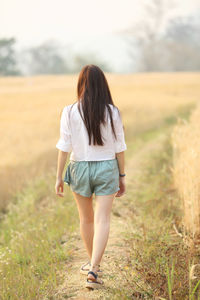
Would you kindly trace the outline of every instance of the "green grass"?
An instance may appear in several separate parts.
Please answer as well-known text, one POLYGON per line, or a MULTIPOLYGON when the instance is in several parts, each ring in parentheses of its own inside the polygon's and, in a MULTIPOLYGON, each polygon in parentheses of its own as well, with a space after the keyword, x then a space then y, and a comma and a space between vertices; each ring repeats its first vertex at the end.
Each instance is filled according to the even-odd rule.
MULTIPOLYGON (((171 299, 181 300, 192 299, 200 299, 198 292, 200 281, 191 282, 189 279, 189 267, 191 263, 191 258, 187 248, 182 239, 175 234, 173 227, 174 221, 178 224, 181 221, 182 213, 177 193, 173 185, 173 177, 171 172, 173 151, 171 143, 171 132, 173 127, 179 118, 188 119, 192 110, 196 107, 193 105, 180 108, 175 114, 163 119, 162 123, 155 126, 144 132, 139 132, 135 134, 134 143, 132 140, 128 145, 129 151, 136 152, 140 150, 149 141, 157 140, 161 135, 165 137, 160 149, 156 150, 152 153, 147 153, 143 164, 142 171, 137 179, 133 172, 133 182, 136 186, 135 188, 129 187, 129 194, 127 194, 126 204, 130 207, 126 220, 128 224, 129 231, 124 232, 124 238, 127 248, 124 254, 124 264, 127 268, 123 275, 127 278, 129 292, 124 293, 124 299, 153 299, 157 296, 164 300, 171 299)), ((120 291, 115 290, 116 299, 120 299, 121 295, 120 291)), ((199 258, 195 256, 196 264, 199 258)), ((128 159, 132 154, 129 152, 128 159)))
POLYGON ((54 194, 55 176, 49 174, 47 177, 38 179, 16 195, 14 201, 10 204, 9 211, 4 217, 0 225, 1 232, 0 237, 0 299, 42 299, 50 295, 60 283, 62 279, 59 274, 59 271, 66 262, 71 259, 73 252, 71 238, 73 231, 78 227, 78 217, 74 202, 69 194, 61 199, 54 194))
MULTIPOLYGON (((77 230, 79 223, 77 208, 69 189, 65 184, 65 198, 56 197, 54 190, 55 180, 55 174, 48 174, 43 178, 39 178, 27 186, 20 192, 15 195, 11 200, 6 214, 1 214, 0 233, 0 299, 27 299, 51 299, 56 289, 63 281, 62 275, 64 266, 73 258, 73 232, 77 230)), ((153 155, 145 168, 137 190, 127 195, 127 201, 133 201, 139 216, 135 216, 131 208, 133 204, 129 202, 130 210, 130 215, 127 219, 133 229, 132 233, 127 232, 124 236, 131 250, 127 255, 126 265, 130 267, 126 271, 129 288, 132 292, 130 297, 125 295, 123 289, 113 292, 113 299, 132 299, 138 289, 137 294, 150 298, 154 293, 167 297, 179 288, 179 294, 183 295, 188 288, 183 283, 187 275, 187 265, 186 252, 180 240, 173 240, 170 235, 173 219, 180 217, 181 213, 178 208, 177 198, 171 188, 171 176, 170 169, 172 150, 169 141, 169 133, 177 120, 177 116, 187 118, 193 106, 181 108, 173 115, 163 119, 161 123, 152 125, 149 129, 143 132, 137 132, 127 138, 128 149, 126 153, 127 161, 149 141, 156 140, 163 133, 168 137, 162 151, 153 155), (171 257, 174 257, 173 281, 172 278, 172 264, 171 257), (134 226, 138 226, 139 230, 135 233, 134 226)), ((195 292, 195 286, 191 285, 191 294, 195 292)))
POLYGON ((134 129, 134 132, 132 132, 132 127, 130 126, 127 128, 126 133, 126 139, 127 145, 126 158, 127 160, 132 157, 134 153, 140 150, 144 145, 144 143, 146 143, 157 138, 158 137, 163 133, 170 133, 172 129, 173 126, 177 123, 178 119, 183 119, 187 120, 189 117, 191 113, 191 111, 195 109, 196 105, 197 104, 193 103, 188 105, 178 107, 174 113, 162 119, 158 122, 151 124, 149 124, 149 128, 144 130, 138 129, 134 129))
MULTIPOLYGON (((123 234, 130 251, 126 255, 126 263, 129 267, 127 271, 127 277, 134 293, 138 294, 145 299, 152 299, 157 296, 167 299, 185 300, 186 299, 198 299, 196 298, 191 298, 192 293, 197 297, 197 289, 196 282, 191 283, 188 277, 189 273, 188 268, 191 262, 187 247, 184 244, 182 239, 174 234, 173 225, 174 220, 179 221, 182 216, 180 205, 177 194, 173 187, 171 169, 172 165, 172 147, 170 141, 170 134, 167 133, 162 149, 156 151, 148 157, 148 164, 146 164, 140 178, 138 178, 138 182, 137 190, 129 195, 134 207, 134 211, 130 210, 128 218, 130 231, 123 234), (188 286, 192 284, 190 291, 188 286)), ((196 257, 196 263, 198 263, 198 257, 196 257)))

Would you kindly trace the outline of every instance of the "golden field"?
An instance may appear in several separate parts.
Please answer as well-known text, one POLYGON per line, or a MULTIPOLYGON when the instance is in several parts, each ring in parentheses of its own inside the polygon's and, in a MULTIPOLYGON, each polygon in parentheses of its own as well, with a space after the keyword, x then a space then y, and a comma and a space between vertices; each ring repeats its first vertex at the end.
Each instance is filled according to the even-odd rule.
POLYGON ((102 265, 104 272, 105 290, 90 293, 84 289, 85 277, 79 276, 79 268, 87 259, 80 236, 77 206, 68 187, 64 186, 64 197, 60 198, 55 195, 54 187, 56 174, 57 154, 56 144, 59 137, 60 113, 63 107, 76 101, 76 86, 79 75, 67 76, 41 76, 21 78, 0 78, 1 133, 0 182, 1 180, 0 203, 1 216, 0 229, 0 300, 14 299, 64 299, 72 297, 78 299, 161 299, 192 300, 199 291, 200 282, 197 268, 199 261, 200 249, 189 249, 174 229, 175 224, 179 230, 183 214, 187 211, 187 220, 191 219, 190 225, 195 229, 197 217, 191 207, 197 212, 199 184, 199 126, 200 114, 198 109, 195 114, 195 110, 200 98, 200 73, 162 73, 142 74, 127 75, 106 74, 114 102, 121 109, 127 145, 126 157, 127 193, 121 198, 116 198, 113 204, 110 235, 102 265), (181 207, 181 203, 187 205, 187 210, 181 207), (186 120, 191 116, 190 123, 186 120))
POLYGON ((174 170, 173 172, 175 185, 179 193, 181 201, 182 209, 184 213, 183 223, 186 234, 188 234, 195 240, 200 239, 200 197, 199 199, 200 191, 200 124, 200 106, 198 105, 196 109, 192 113, 188 122, 184 121, 176 125, 172 133, 174 154, 173 158, 174 162, 174 170))
MULTIPOLYGON (((66 105, 70 104, 76 101, 76 86, 78 78, 78 75, 58 76, 12 77, 0 78, 0 99, 1 119, 0 136, 1 134, 0 147, 1 151, 0 164, 1 196, 1 204, 8 200, 10 194, 14 192, 19 188, 28 180, 37 175, 47 171, 48 169, 55 166, 57 151, 55 145, 59 136, 59 122, 61 109, 66 105)), ((200 94, 200 75, 197 73, 163 73, 141 74, 124 75, 118 74, 106 74, 107 79, 110 86, 112 96, 115 103, 121 110, 127 136, 131 137, 134 133, 158 124, 168 115, 181 106, 198 101, 200 94)))

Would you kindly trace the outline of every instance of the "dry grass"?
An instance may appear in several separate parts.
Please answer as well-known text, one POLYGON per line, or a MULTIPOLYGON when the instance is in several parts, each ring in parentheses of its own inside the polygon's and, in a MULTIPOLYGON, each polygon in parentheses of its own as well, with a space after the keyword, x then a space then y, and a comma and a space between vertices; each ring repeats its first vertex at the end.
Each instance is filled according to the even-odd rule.
POLYGON ((198 106, 191 116, 188 122, 184 121, 180 121, 174 129, 172 136, 174 151, 174 169, 173 171, 175 184, 178 190, 180 197, 182 201, 182 206, 184 213, 184 217, 183 221, 184 227, 188 234, 194 239, 200 236, 200 106, 198 106))
MULTIPOLYGON (((72 103, 76 100, 76 85, 78 76, 51 76, 19 78, 0 78, 1 89, 0 93, 1 123, 1 129, 0 133, 1 137, 0 148, 3 155, 0 160, 0 167, 10 166, 8 165, 16 166, 19 162, 32 161, 35 157, 54 148, 58 136, 59 114, 63 106, 72 103)), ((114 100, 123 112, 125 125, 131 124, 136 128, 141 125, 144 126, 164 117, 174 110, 177 106, 197 100, 196 90, 200 75, 196 74, 167 74, 115 75, 107 74, 108 80, 114 100)))
MULTIPOLYGON (((72 265, 77 271, 80 266, 76 259, 83 251, 78 248, 80 240, 77 211, 68 189, 65 186, 65 197, 61 199, 56 198, 54 190, 57 151, 55 147, 59 133, 59 115, 62 107, 75 101, 77 76, 40 76, 23 78, 0 78, 1 136, 0 148, 3 154, 0 159, 1 203, 1 210, 10 199, 9 193, 22 188, 25 183, 30 183, 9 202, 8 211, 1 220, 0 251, 0 299, 51 299, 71 298, 70 292, 78 293, 79 283, 76 276, 72 277, 72 265), (53 297, 57 290, 62 293, 58 288, 65 282, 67 290, 63 298, 53 297), (36 177, 35 184, 32 177, 36 177), (72 280, 66 282, 67 277, 72 280)), ((169 194, 171 174, 168 167, 168 159, 171 166, 171 156, 167 155, 166 149, 161 147, 161 141, 174 124, 181 107, 185 107, 187 112, 190 105, 199 99, 200 91, 199 83, 200 75, 196 73, 181 74, 151 74, 123 75, 107 74, 113 98, 122 111, 128 146, 127 155, 128 193, 123 200, 115 203, 110 245, 107 250, 105 266, 108 289, 104 298, 96 292, 96 298, 103 299, 133 299, 136 289, 140 285, 139 295, 168 295, 167 288, 174 289, 169 294, 179 289, 179 295, 185 295, 187 275, 185 253, 182 249, 182 241, 171 238, 171 214, 176 217, 178 207, 173 206, 172 194, 169 194), (175 285, 166 277, 165 270, 170 256, 176 257, 178 262, 175 266, 175 285), (151 154, 156 154, 155 163, 151 163, 151 154), (116 258, 116 265, 111 268, 116 258), (121 282, 120 291, 117 284, 121 282)), ((94 294, 90 295, 95 299, 94 294)))
MULTIPOLYGON (((11 195, 24 186, 25 183, 34 177, 45 173, 50 168, 55 168, 57 152, 55 148, 59 133, 59 122, 60 112, 63 107, 76 101, 76 87, 78 74, 66 76, 40 76, 20 78, 9 77, 0 79, 1 88, 0 93, 1 124, 0 131, 1 138, 0 145, 0 150, 2 154, 0 158, 1 201, 0 206, 1 210, 4 209, 11 195)), ((199 85, 200 75, 197 73, 191 73, 165 74, 156 73, 152 74, 136 74, 130 75, 106 74, 114 101, 118 105, 122 112, 127 136, 131 138, 137 132, 141 132, 158 124, 167 116, 171 113, 176 111, 178 107, 195 101, 199 98, 200 90, 199 85)))

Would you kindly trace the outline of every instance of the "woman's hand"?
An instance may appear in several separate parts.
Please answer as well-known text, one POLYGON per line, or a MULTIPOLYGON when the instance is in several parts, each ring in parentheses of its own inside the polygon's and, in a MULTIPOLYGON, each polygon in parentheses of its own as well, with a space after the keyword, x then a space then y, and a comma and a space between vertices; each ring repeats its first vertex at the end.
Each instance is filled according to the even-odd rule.
POLYGON ((120 197, 125 194, 126 188, 125 181, 125 177, 119 177, 119 187, 120 189, 117 193, 115 197, 120 197))
POLYGON ((64 182, 62 178, 57 178, 56 181, 55 188, 56 194, 60 197, 64 197, 63 193, 64 191, 64 182), (61 193, 60 191, 61 189, 61 193))

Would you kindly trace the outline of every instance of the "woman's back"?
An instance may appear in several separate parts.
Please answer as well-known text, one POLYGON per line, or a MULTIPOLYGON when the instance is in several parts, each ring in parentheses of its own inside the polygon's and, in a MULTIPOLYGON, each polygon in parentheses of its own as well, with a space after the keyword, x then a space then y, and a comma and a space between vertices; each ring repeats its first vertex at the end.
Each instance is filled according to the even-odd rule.
POLYGON ((65 152, 71 152, 70 160, 81 161, 93 161, 115 159, 115 153, 121 152, 127 149, 125 141, 122 121, 119 112, 117 108, 111 104, 107 104, 110 106, 112 112, 113 124, 114 125, 117 139, 115 139, 111 126, 111 124, 107 107, 105 107, 105 124, 101 123, 100 127, 101 129, 101 134, 104 144, 103 146, 99 145, 89 145, 89 139, 87 130, 82 118, 78 109, 78 102, 70 105, 65 106, 62 111, 60 129, 60 138, 56 146, 59 149, 65 152))

